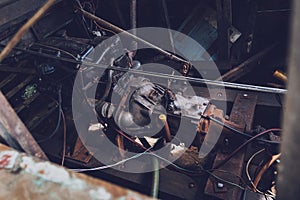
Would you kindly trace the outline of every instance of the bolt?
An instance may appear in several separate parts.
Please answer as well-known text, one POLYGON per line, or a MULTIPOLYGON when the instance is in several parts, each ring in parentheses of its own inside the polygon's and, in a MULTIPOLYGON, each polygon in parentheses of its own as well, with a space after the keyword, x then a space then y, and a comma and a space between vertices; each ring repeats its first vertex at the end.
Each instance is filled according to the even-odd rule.
POLYGON ((228 146, 229 146, 229 140, 230 139, 226 138, 224 140, 225 145, 228 146))
POLYGON ((248 97, 248 94, 245 93, 244 95, 243 93, 243 97, 248 97))
POLYGON ((220 182, 218 182, 217 185, 217 187, 221 189, 222 188, 224 187, 224 184, 220 182))
POLYGON ((195 183, 189 183, 189 188, 195 188, 195 183))
POLYGON ((279 164, 280 163, 280 159, 278 159, 275 161, 279 164))

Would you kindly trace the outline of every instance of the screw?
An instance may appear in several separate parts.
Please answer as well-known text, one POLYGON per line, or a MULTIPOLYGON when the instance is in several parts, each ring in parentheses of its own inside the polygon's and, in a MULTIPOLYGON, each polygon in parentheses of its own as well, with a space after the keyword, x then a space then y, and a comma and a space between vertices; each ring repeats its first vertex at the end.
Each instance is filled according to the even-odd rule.
POLYGON ((189 183, 189 188, 195 188, 195 183, 189 183))
POLYGON ((227 138, 225 138, 224 142, 227 147, 229 144, 229 139, 227 138))
POLYGON ((221 189, 222 188, 224 187, 224 184, 220 182, 218 182, 217 185, 217 187, 221 189))

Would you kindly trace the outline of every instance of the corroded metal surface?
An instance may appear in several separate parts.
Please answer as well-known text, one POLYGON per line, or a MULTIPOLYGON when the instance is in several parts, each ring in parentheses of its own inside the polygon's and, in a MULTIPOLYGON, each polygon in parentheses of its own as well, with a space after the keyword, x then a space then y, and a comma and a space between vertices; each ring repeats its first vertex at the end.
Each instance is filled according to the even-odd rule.
MULTIPOLYGON (((236 124, 235 128, 241 131, 248 130, 252 130, 252 124, 254 116, 255 109, 257 101, 257 95, 250 95, 246 93, 239 93, 236 97, 233 107, 231 111, 230 119, 231 125, 236 124)), ((205 193, 212 196, 222 199, 240 199, 242 194, 242 190, 236 187, 228 185, 224 185, 223 187, 218 187, 219 183, 223 184, 223 183, 210 177, 207 182, 205 189, 205 193)), ((236 183, 240 183, 239 177, 242 173, 244 159, 245 155, 245 151, 241 151, 230 159, 227 163, 220 167, 220 170, 227 171, 234 171, 238 176, 232 176, 231 174, 219 173, 217 170, 215 174, 222 178, 230 181, 236 183)), ((228 152, 227 148, 232 149, 236 149, 235 145, 240 145, 235 138, 228 137, 228 145, 224 144, 225 148, 220 150, 217 154, 214 162, 213 167, 215 167, 221 162, 227 158, 230 151, 228 152)))
POLYGON ((132 200, 153 199, 106 182, 92 178, 82 174, 78 174, 67 170, 64 168, 46 161, 41 161, 37 159, 18 152, 0 144, 0 175, 1 179, 0 186, 0 199, 16 199, 14 200, 23 199, 37 199, 41 200, 46 199, 54 199, 58 200, 71 199, 81 199, 104 200, 113 199, 132 200))

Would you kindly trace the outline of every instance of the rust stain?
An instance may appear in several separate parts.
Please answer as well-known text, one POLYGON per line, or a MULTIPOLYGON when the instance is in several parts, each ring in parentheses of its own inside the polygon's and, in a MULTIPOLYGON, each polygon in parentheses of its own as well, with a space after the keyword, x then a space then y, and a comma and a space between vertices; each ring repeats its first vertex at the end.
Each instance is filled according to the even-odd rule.
POLYGON ((3 155, 0 161, 0 168, 3 168, 8 165, 10 161, 11 155, 3 155))

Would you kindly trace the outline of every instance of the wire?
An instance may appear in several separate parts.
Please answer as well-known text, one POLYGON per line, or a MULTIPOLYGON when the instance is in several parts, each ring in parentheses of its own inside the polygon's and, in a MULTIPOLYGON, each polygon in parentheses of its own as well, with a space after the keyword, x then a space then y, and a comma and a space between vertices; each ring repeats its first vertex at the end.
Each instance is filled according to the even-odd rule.
POLYGON ((57 100, 58 107, 58 117, 57 124, 54 130, 48 137, 37 141, 37 143, 42 143, 47 141, 53 137, 57 132, 60 126, 61 122, 61 118, 63 114, 61 113, 63 113, 61 105, 62 101, 61 94, 61 88, 59 88, 58 93, 58 102, 57 100))
POLYGON ((211 176, 223 182, 236 187, 242 190, 246 190, 247 189, 237 184, 226 180, 220 177, 219 177, 207 170, 205 171, 211 176))
POLYGON ((254 140, 261 136, 270 132, 278 132, 282 130, 278 128, 271 128, 273 129, 269 129, 262 132, 252 137, 244 143, 241 145, 236 149, 228 156, 216 166, 215 165, 214 169, 218 169, 219 168, 229 161, 230 159, 240 151, 247 145, 254 140))
MULTIPOLYGON (((212 171, 226 173, 230 174, 234 176, 238 177, 245 186, 250 188, 244 179, 240 176, 229 171, 217 169, 213 170, 210 171, 212 171)), ((209 171, 208 169, 207 171, 209 171)))
MULTIPOLYGON (((203 115, 201 116, 212 121, 232 131, 249 138, 252 138, 253 136, 238 130, 218 120, 212 117, 203 115)), ((256 140, 267 143, 272 144, 279 144, 281 143, 277 141, 273 141, 259 138, 255 138, 255 140, 256 140)))
POLYGON ((113 31, 105 28, 101 26, 95 21, 93 21, 94 23, 99 29, 107 31, 113 34, 114 35, 116 35, 116 32, 113 31))
MULTIPOLYGON (((92 168, 86 169, 70 169, 76 172, 82 172, 93 171, 102 170, 114 167, 122 164, 126 162, 139 157, 143 155, 149 155, 154 156, 174 167, 179 170, 187 172, 191 174, 195 174, 195 171, 193 171, 183 168, 164 158, 154 153, 148 151, 152 148, 148 148, 147 150, 142 153, 136 155, 126 159, 124 159, 116 163, 99 167, 92 168)), ((216 175, 208 170, 202 170, 205 172, 216 179, 223 182, 235 187, 236 187, 242 190, 246 190, 247 189, 237 184, 230 181, 224 179, 216 175)))
POLYGON ((39 43, 34 43, 34 45, 40 46, 55 50, 60 51, 70 56, 76 60, 78 59, 74 56, 74 55, 67 51, 60 48, 54 47, 52 46, 39 43))
POLYGON ((246 175, 248 180, 251 184, 252 188, 253 188, 255 187, 249 172, 249 168, 250 164, 255 157, 261 153, 265 151, 265 149, 262 149, 258 151, 253 154, 249 159, 246 164, 245 171, 246 171, 246 175))
POLYGON ((276 160, 280 158, 281 154, 280 152, 279 154, 275 155, 273 155, 269 161, 263 166, 254 180, 253 184, 254 188, 254 191, 258 190, 257 189, 258 184, 260 181, 263 175, 268 168, 269 170, 269 168, 276 160))
POLYGON ((122 164, 128 161, 132 160, 141 156, 147 153, 147 151, 148 151, 153 147, 149 148, 143 152, 135 155, 126 159, 124 159, 120 161, 113 164, 106 165, 98 167, 93 168, 81 169, 70 169, 76 172, 82 172, 93 171, 102 170, 114 167, 122 164))
POLYGON ((245 170, 248 181, 250 182, 254 192, 256 192, 265 196, 272 197, 270 198, 274 198, 277 197, 273 194, 266 194, 266 193, 261 191, 257 189, 253 182, 249 172, 249 167, 254 158, 261 153, 265 151, 265 149, 262 149, 258 151, 253 154, 249 159, 246 164, 246 166, 245 170))
POLYGON ((61 164, 62 166, 64 165, 66 150, 66 139, 67 141, 66 132, 66 122, 64 112, 61 112, 62 117, 63 121, 63 143, 62 158, 61 164))
MULTIPOLYGON (((76 172, 82 172, 93 171, 102 170, 114 167, 122 164, 126 162, 142 156, 143 155, 149 155, 154 156, 174 167, 179 170, 184 171, 190 174, 197 174, 198 172, 193 171, 183 168, 164 158, 152 152, 149 152, 151 148, 148 148, 147 150, 141 153, 135 155, 129 158, 125 159, 122 160, 116 163, 99 167, 84 169, 70 169, 76 172)), ((224 179, 216 175, 208 170, 205 170, 202 168, 204 172, 208 173, 211 176, 223 182, 236 187, 242 190, 246 190, 247 189, 237 184, 224 179)))

